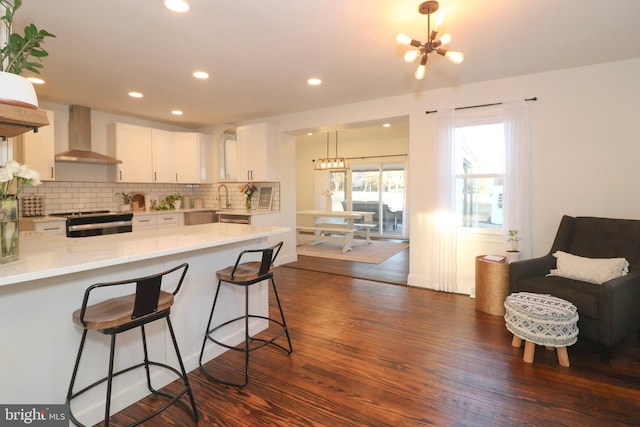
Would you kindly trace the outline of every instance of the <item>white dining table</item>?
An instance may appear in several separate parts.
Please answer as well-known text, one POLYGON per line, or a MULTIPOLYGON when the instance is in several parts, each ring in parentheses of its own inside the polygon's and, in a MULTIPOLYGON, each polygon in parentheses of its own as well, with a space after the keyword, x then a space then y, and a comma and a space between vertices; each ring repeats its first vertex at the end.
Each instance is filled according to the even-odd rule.
POLYGON ((360 228, 364 229, 366 238, 365 245, 370 243, 369 233, 372 226, 373 212, 349 211, 308 210, 297 211, 297 215, 314 217, 314 223, 313 227, 297 226, 298 235, 300 238, 300 231, 313 231, 314 235, 312 244, 322 243, 324 241, 339 241, 343 243, 343 247, 342 252, 348 252, 353 246, 353 238, 356 229, 360 228), (356 224, 355 221, 361 219, 365 220, 363 224, 356 224), (335 237, 336 233, 343 237, 335 237))
POLYGON ((322 223, 324 218, 337 218, 344 219, 346 224, 352 226, 356 220, 364 218, 364 223, 371 223, 373 216, 373 212, 349 211, 339 211, 317 210, 303 210, 296 213, 300 215, 313 216, 316 224, 322 223))

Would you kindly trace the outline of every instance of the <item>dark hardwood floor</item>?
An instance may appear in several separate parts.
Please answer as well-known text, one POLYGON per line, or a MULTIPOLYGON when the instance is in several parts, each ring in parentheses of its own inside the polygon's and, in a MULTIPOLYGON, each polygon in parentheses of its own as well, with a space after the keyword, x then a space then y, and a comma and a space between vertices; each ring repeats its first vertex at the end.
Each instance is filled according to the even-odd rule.
MULTIPOLYGON (((280 266, 276 271, 276 280, 295 350, 289 357, 277 349, 264 348, 251 353, 249 385, 241 390, 209 382, 198 369, 189 374, 201 417, 199 426, 517 426, 595 426, 638 425, 640 421, 640 344, 633 336, 615 348, 610 365, 600 363, 597 347, 582 340, 569 348, 570 368, 559 367, 555 352, 537 347, 533 365, 522 362, 522 350, 511 347, 511 335, 505 330, 503 318, 476 311, 473 299, 464 296, 280 266)), ((176 405, 146 424, 154 426, 193 426, 186 412, 176 405)), ((120 425, 141 414, 157 403, 154 398, 147 398, 114 416, 114 425, 120 425)), ((224 355, 210 363, 222 363, 221 370, 226 370, 233 362, 222 361, 224 355)))

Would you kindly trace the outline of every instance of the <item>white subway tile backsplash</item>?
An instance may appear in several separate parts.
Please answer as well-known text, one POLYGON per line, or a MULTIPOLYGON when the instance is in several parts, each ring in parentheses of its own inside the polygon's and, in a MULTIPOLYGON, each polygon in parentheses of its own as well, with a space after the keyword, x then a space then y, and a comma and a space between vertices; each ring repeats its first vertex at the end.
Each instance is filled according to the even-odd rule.
MULTIPOLYGON (((55 181, 51 182, 46 181, 35 187, 29 187, 24 190, 23 195, 43 195, 45 199, 45 210, 47 214, 88 210, 103 210, 118 211, 121 200, 115 193, 122 193, 139 192, 156 195, 160 198, 177 193, 191 196, 192 200, 199 198, 203 199, 203 204, 205 208, 217 209, 221 207, 218 202, 218 184, 200 184, 195 188, 189 188, 182 184, 129 184, 55 181)), ((228 189, 229 201, 233 208, 243 209, 245 205, 244 195, 240 192, 240 186, 244 183, 225 183, 228 189)), ((267 185, 273 187, 272 200, 272 210, 280 210, 280 203, 279 182, 261 183, 255 182, 256 186, 267 185)), ((255 195, 253 201, 258 201, 255 195)))

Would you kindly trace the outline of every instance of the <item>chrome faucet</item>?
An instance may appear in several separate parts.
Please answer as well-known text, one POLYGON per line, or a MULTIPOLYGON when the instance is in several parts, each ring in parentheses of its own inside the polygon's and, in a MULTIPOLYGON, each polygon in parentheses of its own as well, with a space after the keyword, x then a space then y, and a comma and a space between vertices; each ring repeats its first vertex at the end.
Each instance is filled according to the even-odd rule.
POLYGON ((228 189, 226 185, 225 184, 221 184, 218 188, 218 196, 219 204, 221 201, 221 188, 224 188, 225 190, 225 206, 227 209, 231 208, 231 205, 229 201, 228 189))

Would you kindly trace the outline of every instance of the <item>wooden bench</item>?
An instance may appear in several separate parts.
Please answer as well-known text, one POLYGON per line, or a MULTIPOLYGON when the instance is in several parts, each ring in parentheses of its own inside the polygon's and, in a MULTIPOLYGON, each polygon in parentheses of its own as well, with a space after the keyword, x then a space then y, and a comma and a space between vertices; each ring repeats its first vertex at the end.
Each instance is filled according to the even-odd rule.
POLYGON ((353 241, 354 233, 358 230, 355 228, 351 228, 337 224, 319 224, 315 226, 300 226, 296 227, 297 237, 299 243, 301 237, 307 237, 306 235, 299 233, 302 231, 311 232, 314 234, 309 237, 313 240, 311 244, 313 245, 318 244, 324 241, 333 241, 343 243, 342 253, 350 251, 353 246, 353 241))

